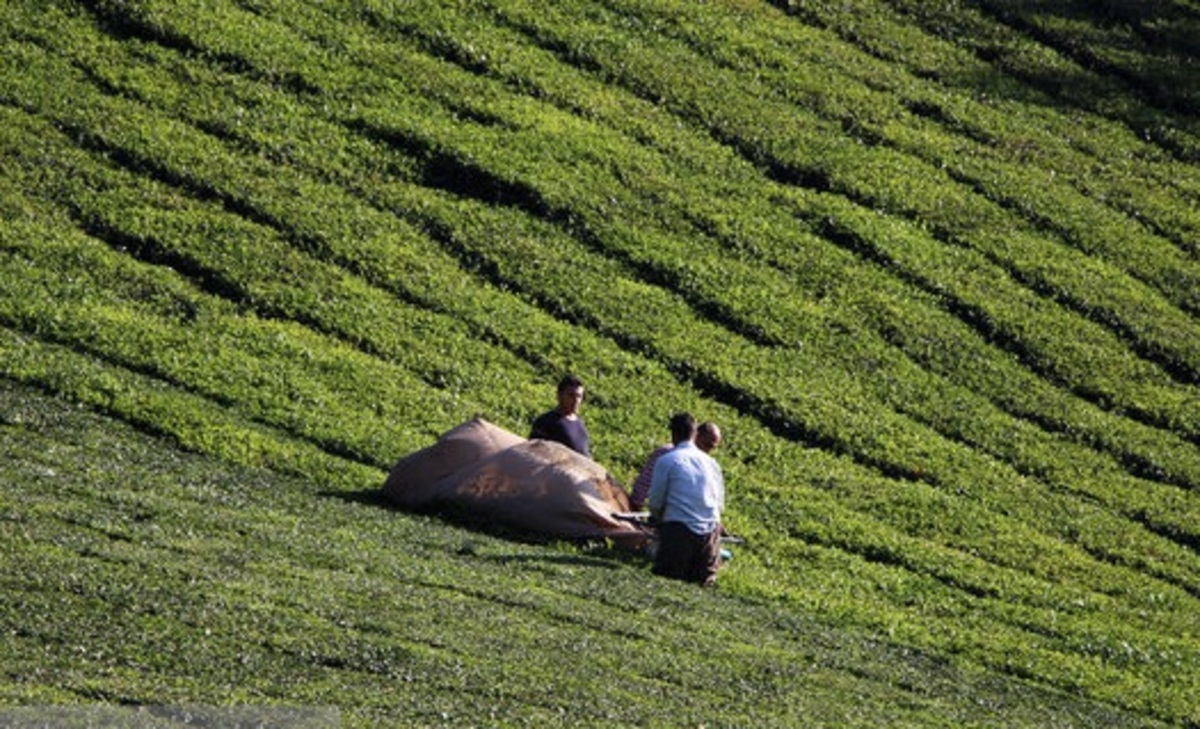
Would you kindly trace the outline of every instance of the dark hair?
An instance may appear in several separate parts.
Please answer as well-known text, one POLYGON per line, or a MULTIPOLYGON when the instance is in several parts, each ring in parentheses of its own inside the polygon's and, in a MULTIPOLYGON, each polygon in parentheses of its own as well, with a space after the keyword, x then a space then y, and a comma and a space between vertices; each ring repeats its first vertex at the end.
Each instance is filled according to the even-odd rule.
POLYGON ((583 383, 580 378, 573 374, 567 374, 560 380, 557 386, 557 392, 561 393, 569 389, 573 389, 577 387, 583 387, 583 383))
POLYGON ((695 435, 697 427, 697 423, 694 417, 690 413, 684 412, 680 412, 671 417, 669 424, 673 442, 677 444, 684 441, 692 439, 695 435))

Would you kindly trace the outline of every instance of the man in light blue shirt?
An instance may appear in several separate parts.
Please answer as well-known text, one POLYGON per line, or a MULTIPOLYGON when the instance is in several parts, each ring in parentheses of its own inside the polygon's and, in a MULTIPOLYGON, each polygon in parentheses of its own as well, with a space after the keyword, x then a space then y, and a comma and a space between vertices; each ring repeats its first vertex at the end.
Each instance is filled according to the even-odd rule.
POLYGON ((721 468, 714 459, 695 444, 697 425, 695 420, 689 413, 679 413, 672 417, 670 425, 674 447, 658 459, 654 466, 647 506, 658 524, 659 546, 655 557, 654 574, 698 583, 707 586, 715 584, 720 558, 721 513, 724 506, 724 483, 721 468))

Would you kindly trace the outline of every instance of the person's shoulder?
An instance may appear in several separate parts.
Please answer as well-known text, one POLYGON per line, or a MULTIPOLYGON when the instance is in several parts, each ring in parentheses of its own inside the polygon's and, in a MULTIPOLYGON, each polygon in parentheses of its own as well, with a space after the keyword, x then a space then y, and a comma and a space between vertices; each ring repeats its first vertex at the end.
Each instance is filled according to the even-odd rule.
POLYGON ((658 460, 672 463, 677 461, 690 459, 693 449, 684 447, 684 443, 683 444, 662 447, 666 449, 660 453, 658 460))
POLYGON ((546 438, 553 439, 561 429, 561 425, 559 421, 558 413, 552 410, 544 413, 538 416, 532 421, 530 438, 546 438))
POLYGON ((670 463, 678 459, 679 453, 678 449, 673 446, 662 446, 651 455, 651 459, 657 463, 670 463))
POLYGON ((694 444, 690 444, 689 447, 674 449, 679 453, 681 458, 686 458, 693 462, 698 462, 719 468, 719 464, 714 457, 694 444))
POLYGON ((555 410, 549 410, 537 416, 534 420, 534 424, 545 424, 556 423, 559 419, 559 413, 555 410))

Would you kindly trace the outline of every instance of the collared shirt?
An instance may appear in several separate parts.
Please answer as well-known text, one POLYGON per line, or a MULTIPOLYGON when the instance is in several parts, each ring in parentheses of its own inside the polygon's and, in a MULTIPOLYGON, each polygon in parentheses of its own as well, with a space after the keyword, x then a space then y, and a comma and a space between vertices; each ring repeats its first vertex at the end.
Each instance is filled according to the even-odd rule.
POLYGON ((682 523, 695 534, 707 534, 718 528, 724 504, 724 486, 722 470, 716 461, 690 441, 684 441, 659 458, 654 468, 648 500, 649 509, 660 521, 682 523))

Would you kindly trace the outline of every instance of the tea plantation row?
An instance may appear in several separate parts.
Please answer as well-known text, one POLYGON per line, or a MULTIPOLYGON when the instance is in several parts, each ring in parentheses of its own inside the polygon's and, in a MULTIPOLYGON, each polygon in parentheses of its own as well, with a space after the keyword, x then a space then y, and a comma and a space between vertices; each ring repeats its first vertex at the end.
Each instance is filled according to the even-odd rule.
MULTIPOLYGON (((391 462, 475 413, 521 432, 564 369, 585 376, 598 458, 626 480, 662 434, 664 415, 685 407, 726 426, 732 526, 752 539, 724 579, 730 590, 1047 684, 1170 721, 1195 721, 1200 528, 1200 348, 1195 240, 1200 179, 1180 145, 1160 149, 1104 115, 1031 106, 1019 93, 995 103, 862 50, 874 36, 845 37, 819 2, 793 18, 762 5, 739 10, 680 3, 384 3, 210 2, 204 10, 147 2, 27 2, 5 8, 0 75, 0 205, 3 209, 0 373, 67 395, 229 462, 270 467, 345 492, 374 488, 391 462)), ((873 3, 868 18, 899 28, 907 16, 873 3)), ((908 24, 898 38, 924 37, 962 64, 948 43, 908 24)))

